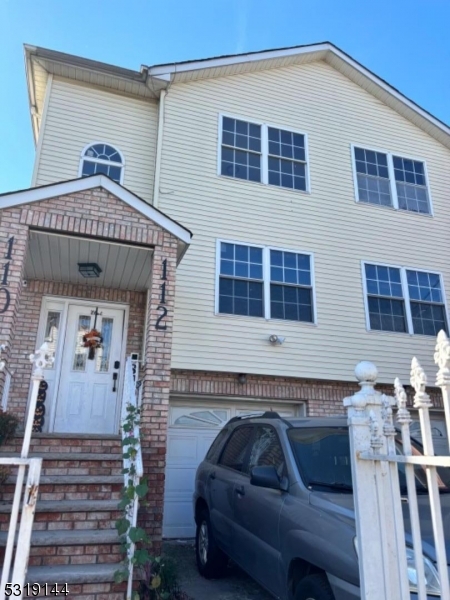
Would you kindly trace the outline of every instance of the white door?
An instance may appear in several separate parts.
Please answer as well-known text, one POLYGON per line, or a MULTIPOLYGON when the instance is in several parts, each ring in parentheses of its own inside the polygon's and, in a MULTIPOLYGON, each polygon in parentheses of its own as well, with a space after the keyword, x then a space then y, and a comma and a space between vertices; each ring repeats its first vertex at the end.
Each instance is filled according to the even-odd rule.
MULTIPOLYGON (((197 467, 204 458, 211 444, 219 432, 231 417, 252 414, 261 414, 267 410, 271 410, 268 405, 259 404, 254 406, 244 405, 236 403, 219 403, 210 406, 198 403, 190 406, 171 406, 167 445, 164 507, 163 524, 163 537, 168 538, 189 538, 195 536, 195 525, 193 517, 193 497, 197 467)), ((284 405, 271 406, 282 416, 288 418, 299 414, 300 406, 284 405)))
POLYGON ((97 316, 96 329, 100 331, 103 339, 101 348, 95 349, 94 359, 89 359, 89 349, 84 347, 83 338, 94 326, 95 315, 91 314, 92 306, 69 305, 66 332, 63 350, 60 378, 57 394, 55 423, 53 428, 54 432, 111 434, 117 432, 117 415, 119 391, 119 372, 118 364, 121 360, 123 338, 124 310, 107 308, 98 305, 99 316, 97 316), (115 373, 116 379, 112 379, 115 373))

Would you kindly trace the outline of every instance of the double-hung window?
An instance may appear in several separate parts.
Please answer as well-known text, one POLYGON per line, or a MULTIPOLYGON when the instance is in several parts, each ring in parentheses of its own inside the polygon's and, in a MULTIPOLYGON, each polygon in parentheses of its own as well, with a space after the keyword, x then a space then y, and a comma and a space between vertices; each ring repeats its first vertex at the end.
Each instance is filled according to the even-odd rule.
POLYGON ((355 146, 353 150, 357 201, 391 207, 398 209, 423 214, 431 214, 431 203, 424 162, 391 154, 387 152, 377 151, 355 146))
POLYGON ((301 191, 309 191, 309 186, 307 152, 307 140, 305 134, 282 128, 242 120, 226 116, 221 116, 220 141, 220 174, 229 177, 263 183, 268 185, 301 191))
POLYGON ((315 323, 313 292, 313 274, 312 255, 273 248, 249 245, 224 241, 218 241, 217 303, 216 312, 220 314, 228 314, 315 323))
POLYGON ((421 271, 400 267, 364 263, 363 268, 363 274, 365 279, 367 316, 369 329, 376 330, 435 336, 442 329, 448 331, 446 310, 442 282, 439 274, 421 271))

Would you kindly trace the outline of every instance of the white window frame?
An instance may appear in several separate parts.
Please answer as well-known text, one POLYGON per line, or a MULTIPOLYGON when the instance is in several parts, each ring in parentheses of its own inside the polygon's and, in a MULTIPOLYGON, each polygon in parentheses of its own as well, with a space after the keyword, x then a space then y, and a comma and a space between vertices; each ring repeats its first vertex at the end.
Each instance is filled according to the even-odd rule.
POLYGON ((103 141, 93 141, 86 145, 81 151, 79 164, 78 177, 82 177, 83 162, 86 159, 100 164, 111 165, 121 166, 120 184, 123 185, 124 174, 125 168, 125 161, 124 156, 120 149, 115 145, 109 142, 103 141), (102 144, 110 146, 120 155, 121 159, 121 163, 115 163, 115 162, 102 159, 98 159, 85 156, 85 152, 92 146, 97 144, 102 144))
MULTIPOLYGON (((216 270, 215 293, 215 316, 228 318, 251 319, 270 321, 310 326, 317 326, 318 321, 316 295, 314 253, 307 251, 283 247, 272 246, 268 246, 240 241, 225 239, 216 239, 216 270), (221 249, 221 243, 226 243, 245 246, 262 249, 263 253, 263 300, 264 314, 262 317, 242 315, 237 315, 219 312, 219 293, 220 271, 221 249), (292 253, 306 255, 310 257, 310 267, 312 298, 312 302, 313 322, 271 318, 270 304, 270 250, 275 250, 292 253)), ((298 285, 294 287, 306 287, 298 285)))
MULTIPOLYGON (((218 120, 218 140, 217 163, 217 175, 222 178, 229 180, 231 179, 246 183, 265 185, 271 188, 283 190, 303 194, 311 194, 309 162, 309 145, 308 134, 302 131, 286 126, 256 120, 252 118, 225 113, 219 113, 218 120), (243 121, 261 127, 261 181, 258 182, 226 176, 221 174, 223 121, 223 117, 243 121), (273 128, 304 136, 305 144, 305 159, 306 167, 305 171, 306 181, 306 190, 302 190, 269 184, 268 179, 268 161, 269 153, 268 128, 273 128)), ((294 163, 296 159, 292 159, 294 163)))
POLYGON ((402 213, 417 215, 421 217, 434 217, 433 205, 430 186, 426 160, 422 158, 410 156, 402 152, 389 151, 385 149, 376 148, 360 143, 351 143, 350 146, 354 188, 355 200, 358 204, 373 206, 380 208, 397 210, 402 213), (392 206, 381 205, 359 200, 359 189, 358 185, 355 155, 355 148, 360 148, 366 150, 385 154, 387 158, 390 192, 391 192, 392 206), (402 209, 399 208, 396 182, 393 161, 394 156, 405 159, 420 162, 424 165, 424 173, 430 211, 428 214, 402 209))
POLYGON ((449 314, 447 300, 444 283, 444 279, 442 273, 433 269, 421 269, 414 267, 383 263, 376 260, 365 260, 361 262, 362 279, 366 324, 366 331, 382 334, 402 335, 415 335, 426 338, 431 336, 416 334, 414 331, 411 311, 409 290, 406 272, 408 270, 419 272, 428 273, 439 276, 445 316, 448 328, 450 323, 449 318, 449 314), (407 327, 407 332, 385 331, 374 329, 372 330, 370 326, 370 317, 368 305, 368 294, 365 268, 366 264, 399 269, 403 296, 403 300, 405 304, 405 312, 407 327))

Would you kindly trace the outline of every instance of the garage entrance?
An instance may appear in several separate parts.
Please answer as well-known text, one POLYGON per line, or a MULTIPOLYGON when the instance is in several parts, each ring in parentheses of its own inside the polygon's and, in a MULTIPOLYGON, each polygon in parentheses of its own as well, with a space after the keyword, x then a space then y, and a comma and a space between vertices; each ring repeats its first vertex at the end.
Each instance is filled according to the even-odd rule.
POLYGON ((196 470, 221 428, 234 416, 257 415, 269 410, 275 410, 283 417, 301 416, 305 414, 305 405, 274 402, 233 402, 177 401, 173 400, 170 407, 166 463, 163 538, 190 538, 195 536, 192 502, 196 470))

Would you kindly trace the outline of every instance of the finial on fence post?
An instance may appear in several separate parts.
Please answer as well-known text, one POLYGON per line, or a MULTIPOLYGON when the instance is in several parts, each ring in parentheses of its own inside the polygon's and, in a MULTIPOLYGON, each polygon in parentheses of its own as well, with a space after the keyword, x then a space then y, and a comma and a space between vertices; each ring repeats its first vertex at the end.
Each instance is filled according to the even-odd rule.
POLYGON ((424 371, 416 357, 413 357, 411 365, 410 382, 415 391, 414 404, 414 408, 428 408, 432 406, 432 404, 428 394, 426 393, 427 377, 424 371))
POLYGON ((410 413, 407 408, 407 395, 405 390, 399 378, 396 378, 394 382, 395 395, 397 402, 398 411, 397 412, 397 420, 401 425, 405 424, 409 424, 413 421, 410 416, 410 413))
POLYGON ((48 367, 52 365, 54 361, 54 357, 50 353, 48 347, 48 343, 44 342, 38 350, 33 354, 29 355, 30 362, 34 365, 34 367, 32 375, 32 379, 36 379, 41 380, 44 376, 43 370, 48 367))
POLYGON ((444 330, 441 330, 438 335, 435 349, 434 360, 437 365, 438 365, 439 369, 436 380, 436 385, 441 386, 450 385, 450 342, 444 330))
MULTIPOLYGON (((0 356, 1 358, 1 354, 6 352, 7 346, 6 344, 0 344, 0 356)), ((5 360, 0 360, 0 371, 4 371, 3 370, 6 364, 5 360)))
POLYGON ((355 368, 355 375, 361 389, 352 396, 345 398, 343 402, 345 407, 352 407, 357 411, 361 412, 365 410, 370 398, 377 394, 377 393, 374 389, 378 373, 377 367, 372 363, 368 361, 360 361, 355 368))

